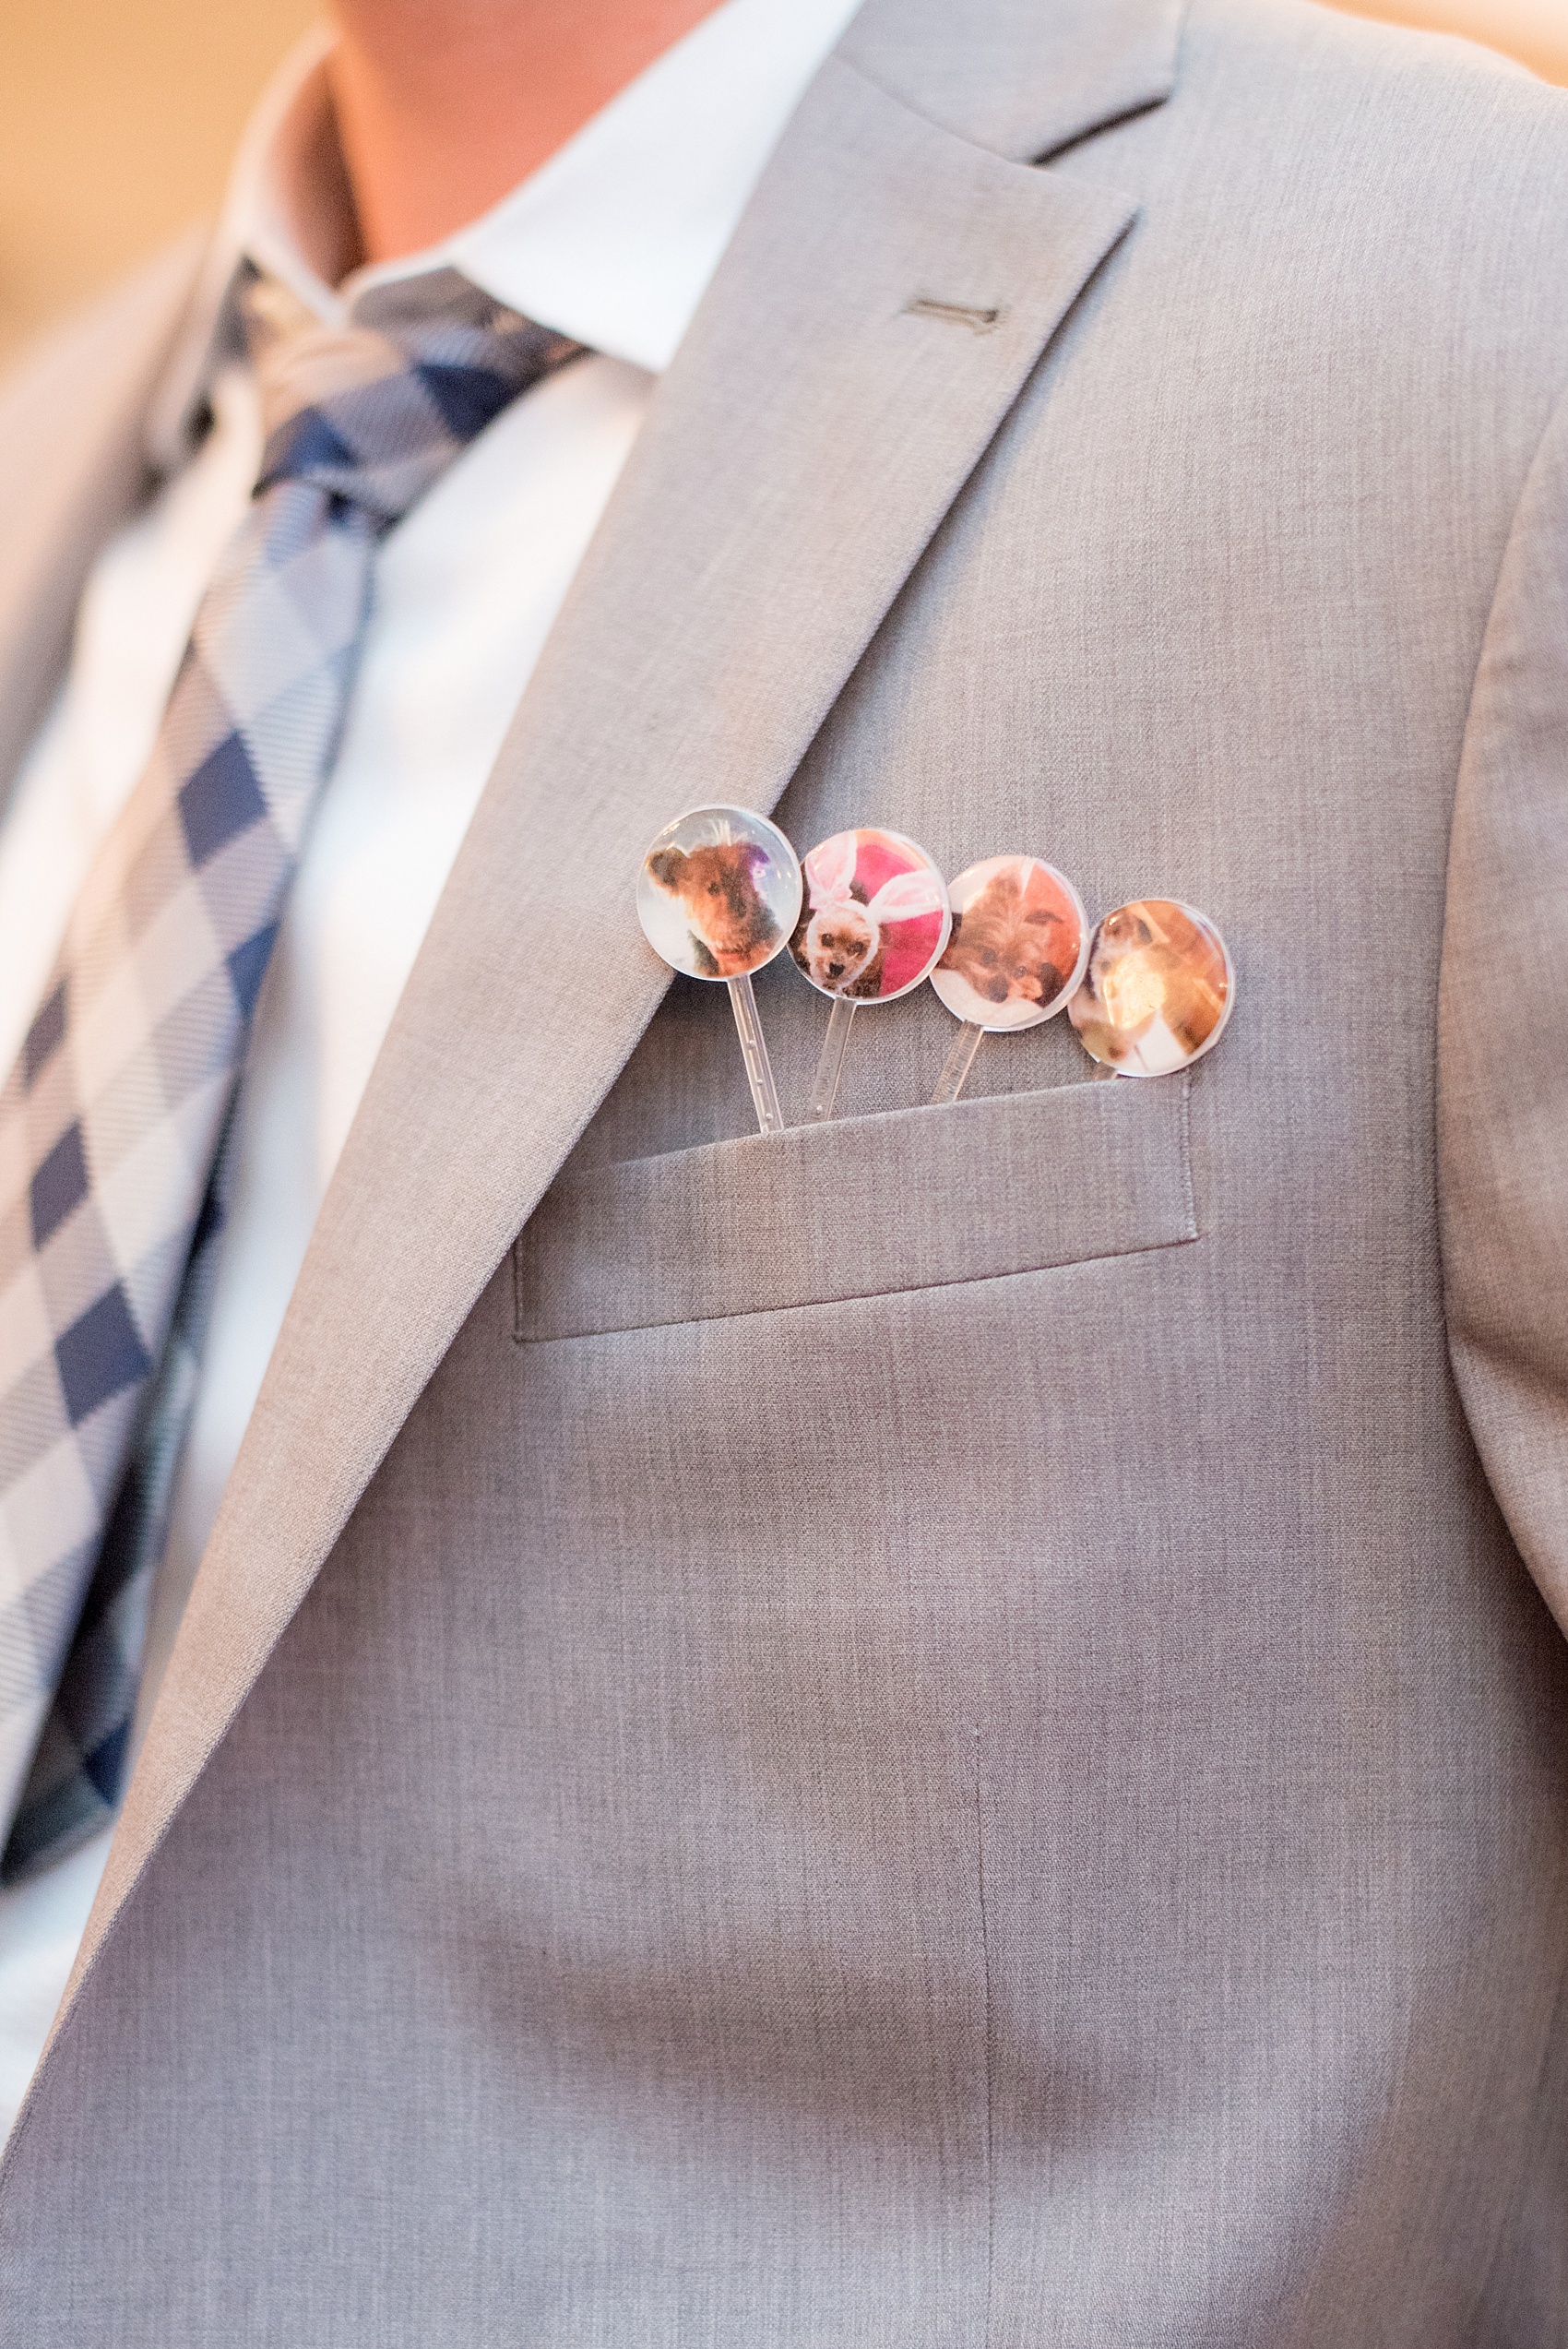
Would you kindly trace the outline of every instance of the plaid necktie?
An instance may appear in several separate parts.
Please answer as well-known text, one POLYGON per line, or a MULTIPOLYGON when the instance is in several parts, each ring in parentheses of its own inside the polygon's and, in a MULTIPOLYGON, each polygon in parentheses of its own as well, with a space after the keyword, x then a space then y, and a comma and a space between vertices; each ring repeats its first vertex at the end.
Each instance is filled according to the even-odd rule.
POLYGON ((335 757, 366 614, 375 545, 488 422, 579 348, 501 306, 450 269, 363 295, 347 329, 327 329, 278 283, 247 268, 235 289, 233 314, 262 387, 266 447, 255 505, 205 594, 148 767, 89 872, 46 993, 0 1101, 0 1828, 9 1825, 0 1879, 14 1880, 84 1840, 114 1808, 136 1696, 147 1606, 191 1405, 222 1200, 221 1155, 251 1020, 314 803, 335 757))

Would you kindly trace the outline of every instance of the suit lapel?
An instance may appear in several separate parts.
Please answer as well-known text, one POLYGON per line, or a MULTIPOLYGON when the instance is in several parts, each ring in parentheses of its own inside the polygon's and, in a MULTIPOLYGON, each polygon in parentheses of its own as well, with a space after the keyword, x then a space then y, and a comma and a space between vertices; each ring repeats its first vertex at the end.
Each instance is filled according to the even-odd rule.
POLYGON ((1176 49, 1188 0, 985 0, 979 6, 957 0, 865 0, 837 54, 928 118, 1001 155, 1022 161, 1043 161, 1097 128, 1162 101, 1174 87, 1176 49))
MULTIPOLYGON (((172 1654, 73 1981, 73 1993, 133 1884, 299 1604, 422 1388, 656 1008, 666 981, 635 922, 631 883, 646 840, 676 811, 714 798, 769 808, 1060 321, 1134 215, 1129 203, 1065 176, 1026 169, 935 123, 876 85, 881 37, 861 30, 855 62, 830 60, 790 126, 651 413, 528 692, 448 885, 337 1171, 172 1654)), ((1081 79, 1056 116, 1094 111, 1081 79)))
POLYGON ((188 308, 206 237, 198 234, 182 241, 124 287, 51 339, 0 395, 5 527, 0 532, 0 805, 63 674, 77 604, 89 566, 102 544, 144 493, 150 476, 143 431, 148 406, 188 308))

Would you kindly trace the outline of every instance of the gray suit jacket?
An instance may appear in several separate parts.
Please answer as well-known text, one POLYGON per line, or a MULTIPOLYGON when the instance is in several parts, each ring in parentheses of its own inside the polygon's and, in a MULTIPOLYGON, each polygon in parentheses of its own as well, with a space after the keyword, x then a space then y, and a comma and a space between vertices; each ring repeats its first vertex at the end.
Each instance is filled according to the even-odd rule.
MULTIPOLYGON (((1542 2349, 1568 2339, 1568 101, 1477 54, 1266 1, 998 0, 872 0, 796 116, 654 410, 501 757, 346 1149, 173 1654, 63 2019, 0 2177, 0 2331, 25 2348, 520 2344, 614 2349, 1542 2349), (1168 890, 1218 917, 1241 972, 1231 1031, 1189 1080, 1095 1083, 1064 1023, 983 1047, 965 1102, 926 1108, 951 1023, 929 998, 861 1016, 838 1123, 756 1139, 722 991, 665 982, 634 921, 635 859, 671 812, 711 797, 778 808, 795 840, 885 819, 956 866, 1012 846, 1055 858, 1096 907, 1168 890)), ((191 285, 182 256, 75 329, 1 410, 0 711, 13 759, 53 687, 85 563, 142 487, 141 426, 191 285)), ((787 1098, 801 1102, 825 1010, 790 969, 758 986, 787 1098)))

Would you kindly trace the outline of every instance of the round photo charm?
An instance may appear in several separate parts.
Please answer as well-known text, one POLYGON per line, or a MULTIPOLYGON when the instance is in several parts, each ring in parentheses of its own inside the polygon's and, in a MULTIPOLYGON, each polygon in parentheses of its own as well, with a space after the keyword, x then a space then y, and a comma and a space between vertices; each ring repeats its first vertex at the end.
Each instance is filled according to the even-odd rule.
POLYGON ((799 919, 803 888, 800 864, 787 837, 766 818, 742 807, 719 805, 693 809, 664 827, 646 851, 636 880, 636 906, 641 925, 652 948, 667 964, 692 977, 727 985, 759 1130, 764 1136, 781 1132, 785 1123, 750 978, 782 951, 799 919))
POLYGON ((800 919, 803 878, 794 850, 778 828, 753 811, 732 806, 707 806, 689 811, 665 827, 648 847, 638 873, 636 907, 648 943, 666 963, 694 978, 719 982, 748 976, 772 960, 784 948, 800 919))
POLYGON ((1068 1018, 1086 1049, 1103 1067, 1118 1075, 1146 1079, 1175 1073, 1192 1065, 1218 1043, 1234 1005, 1234 972, 1224 939, 1208 917, 1179 900, 1155 899, 1127 902, 1102 918, 1093 934, 1084 980, 1068 1005, 1068 1018))
POLYGON ((808 1123, 833 1116, 850 1024, 861 1005, 893 1001, 919 987, 940 958, 951 930, 951 915, 944 876, 929 854, 903 834, 866 826, 830 835, 804 858, 805 901, 790 946, 792 958, 811 984, 832 1000, 832 1012, 808 1102, 808 1123))
POLYGON ((789 944, 796 965, 813 985, 828 997, 856 1004, 889 1002, 909 993, 926 979, 946 945, 952 924, 947 894, 940 870, 927 852, 899 833, 878 828, 859 828, 831 835, 804 857, 804 902, 789 944))
POLYGON ((956 1018, 988 1033, 1018 1031, 1039 1025, 1063 1009, 1080 983, 1088 959, 1090 927, 1087 912, 1072 883, 1057 869, 1032 855, 998 855, 972 864, 949 884, 952 926, 948 943, 931 976, 932 989, 956 1018))

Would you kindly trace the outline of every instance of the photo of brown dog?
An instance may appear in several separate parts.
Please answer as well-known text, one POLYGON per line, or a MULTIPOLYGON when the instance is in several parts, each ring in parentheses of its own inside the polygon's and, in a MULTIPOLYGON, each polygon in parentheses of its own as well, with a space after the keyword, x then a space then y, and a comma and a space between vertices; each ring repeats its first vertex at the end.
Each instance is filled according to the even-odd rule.
POLYGON ((778 938, 778 928, 756 879, 767 864, 766 851, 749 841, 684 850, 671 848, 658 852, 647 859, 647 869, 657 884, 679 901, 687 923, 702 974, 727 977, 754 970, 778 938))
POLYGON ((636 903, 645 932, 662 959, 694 977, 725 981, 748 974, 763 967, 784 945, 799 913, 802 886, 798 860, 781 831, 746 809, 698 809, 666 828, 647 852, 639 876, 636 903))
POLYGON ((926 852, 902 835, 877 829, 864 828, 830 836, 804 858, 805 900, 800 921, 790 942, 796 965, 821 993, 858 1003, 890 1000, 921 983, 941 953, 948 934, 948 901, 941 874, 926 852))
POLYGON ((1166 1075, 1189 1065, 1217 1043, 1233 1007, 1233 977, 1224 940, 1206 917, 1179 901, 1157 900, 1126 903, 1101 920, 1092 940, 1085 981, 1069 1006, 1069 1017, 1085 1047, 1099 1063, 1123 1075, 1143 1077, 1166 1075))
POLYGON ((1087 955, 1088 925, 1084 907, 1071 883, 1057 869, 1032 856, 1008 855, 990 858, 968 868, 949 886, 954 917, 949 944, 931 978, 941 1001, 959 1019, 992 1032, 1027 1029, 1050 1018, 1064 1005, 1081 978, 1087 955))

